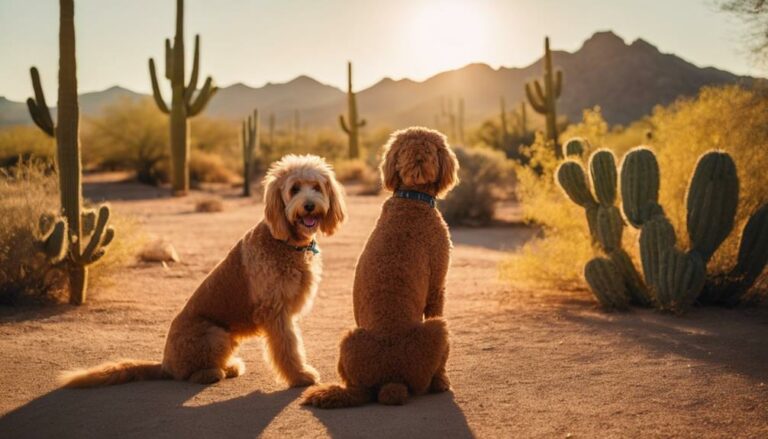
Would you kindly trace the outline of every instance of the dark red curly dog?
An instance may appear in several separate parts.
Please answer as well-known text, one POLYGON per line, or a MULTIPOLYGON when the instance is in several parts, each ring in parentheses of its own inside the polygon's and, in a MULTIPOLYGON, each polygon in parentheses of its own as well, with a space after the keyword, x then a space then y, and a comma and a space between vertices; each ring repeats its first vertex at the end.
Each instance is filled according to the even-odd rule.
POLYGON ((403 405, 410 395, 447 391, 450 387, 445 368, 449 351, 448 334, 445 322, 442 318, 446 275, 449 266, 451 243, 448 228, 438 210, 434 208, 434 199, 447 193, 458 181, 458 163, 443 134, 433 130, 415 127, 393 133, 385 149, 381 170, 384 186, 395 195, 384 203, 380 217, 357 263, 353 293, 356 327, 341 340, 338 371, 344 385, 321 385, 308 389, 304 396, 303 404, 324 408, 354 407, 376 399, 380 404, 403 405))

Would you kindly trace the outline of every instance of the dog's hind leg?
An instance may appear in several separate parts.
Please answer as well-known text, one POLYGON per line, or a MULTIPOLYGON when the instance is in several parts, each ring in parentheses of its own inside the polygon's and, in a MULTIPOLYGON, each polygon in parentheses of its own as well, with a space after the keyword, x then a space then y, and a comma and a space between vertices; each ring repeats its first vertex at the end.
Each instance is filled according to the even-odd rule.
POLYGON ((292 387, 301 387, 315 384, 319 379, 319 375, 315 369, 306 363, 304 348, 299 329, 291 316, 281 315, 263 325, 266 338, 267 358, 281 377, 292 387))
POLYGON ((234 378, 244 374, 246 369, 245 365, 242 359, 234 356, 230 358, 225 366, 224 370, 227 378, 234 378))
POLYGON ((199 370, 191 374, 189 378, 190 382, 201 384, 212 384, 220 381, 225 378, 226 374, 223 369, 215 368, 205 369, 199 370))
POLYGON ((444 354, 440 365, 437 371, 432 378, 429 389, 430 392, 435 393, 439 393, 444 392, 450 390, 451 385, 449 379, 446 374, 446 364, 448 357, 449 347, 446 343, 444 354))
POLYGON ((202 384, 211 384, 224 379, 227 375, 228 362, 237 346, 237 342, 232 337, 230 333, 220 327, 205 323, 204 334, 186 348, 184 362, 191 369, 187 379, 192 382, 202 384))

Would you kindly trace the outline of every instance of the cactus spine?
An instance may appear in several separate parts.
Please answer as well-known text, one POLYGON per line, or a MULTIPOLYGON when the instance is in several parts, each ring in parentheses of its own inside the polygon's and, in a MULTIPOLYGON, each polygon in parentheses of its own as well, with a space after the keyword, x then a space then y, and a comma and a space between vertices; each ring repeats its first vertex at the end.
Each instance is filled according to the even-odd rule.
POLYGON ((243 196, 250 197, 251 193, 251 176, 253 172, 252 166, 253 162, 253 157, 259 137, 259 130, 260 126, 258 109, 254 109, 253 114, 248 116, 242 123, 242 145, 244 166, 243 169, 244 184, 243 191, 243 196))
POLYGON ((114 230, 107 226, 110 212, 107 205, 100 206, 92 231, 87 225, 92 215, 82 210, 81 159, 79 132, 79 108, 77 92, 76 61, 74 18, 74 0, 60 0, 58 119, 55 127, 46 104, 37 69, 32 68, 31 73, 35 97, 28 99, 27 103, 34 122, 49 136, 55 136, 57 145, 56 153, 61 205, 61 215, 47 220, 53 223, 47 227, 41 226, 41 245, 52 263, 64 263, 69 277, 70 303, 79 305, 86 301, 86 295, 88 274, 87 266, 101 258, 114 237, 114 230))
POLYGON ((185 75, 184 20, 184 0, 177 0, 175 37, 172 46, 169 39, 165 39, 165 76, 171 82, 172 94, 171 106, 169 110, 160 90, 153 58, 149 58, 149 67, 154 99, 159 109, 164 113, 170 115, 170 129, 172 173, 172 188, 174 195, 183 196, 189 192, 189 145, 188 136, 189 132, 188 119, 197 115, 203 110, 217 90, 210 76, 206 80, 202 88, 197 91, 199 72, 199 53, 200 37, 196 34, 191 76, 188 84, 185 85, 185 75))
POLYGON ((348 154, 350 159, 355 159, 359 157, 359 128, 365 127, 366 119, 358 119, 358 115, 356 98, 356 94, 353 90, 352 77, 352 65, 349 61, 347 64, 348 78, 348 89, 347 93, 348 101, 348 118, 346 121, 343 115, 339 115, 339 120, 342 130, 347 134, 349 149, 348 154))
MULTIPOLYGON (((595 258, 585 268, 585 276, 599 302, 606 307, 624 308, 629 301, 641 305, 650 305, 650 299, 640 277, 629 256, 622 247, 622 238, 624 225, 619 209, 615 206, 617 190, 617 174, 615 157, 611 151, 603 149, 595 152, 589 159, 590 180, 589 184, 582 164, 574 159, 568 159, 561 164, 556 173, 557 182, 571 200, 585 209, 588 224, 593 243, 597 243, 608 258, 595 258)), ((571 140, 567 144, 584 141, 571 140)))
POLYGON ((543 114, 546 118, 546 137, 551 141, 555 148, 557 157, 562 158, 558 143, 556 104, 556 100, 560 97, 562 89, 562 70, 553 71, 550 46, 548 36, 545 40, 544 72, 543 87, 539 79, 526 83, 525 88, 527 98, 532 108, 538 113, 543 114))

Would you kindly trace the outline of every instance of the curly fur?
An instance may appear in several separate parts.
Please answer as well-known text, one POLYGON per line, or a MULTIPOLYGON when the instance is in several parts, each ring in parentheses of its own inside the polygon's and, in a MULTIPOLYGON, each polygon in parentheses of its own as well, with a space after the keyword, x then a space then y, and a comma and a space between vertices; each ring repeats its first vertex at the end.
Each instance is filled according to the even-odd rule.
MULTIPOLYGON (((448 229, 439 211, 420 201, 397 198, 391 198, 384 203, 380 217, 366 244, 357 264, 353 290, 354 313, 357 325, 341 340, 338 371, 344 385, 317 386, 306 390, 302 404, 325 408, 349 407, 363 404, 374 399, 383 404, 404 405, 409 395, 446 391, 451 387, 445 370, 449 350, 447 326, 442 318, 444 302, 445 279, 450 261, 451 242, 448 229)), ((436 196, 445 195, 457 182, 458 161, 441 133, 423 128, 410 128, 394 133, 386 146, 381 171, 385 187, 392 191, 400 189, 417 190, 436 196)))
POLYGON ((266 357, 280 377, 291 386, 304 386, 314 384, 319 378, 315 369, 306 362, 302 339, 296 322, 297 318, 310 307, 320 279, 321 258, 308 251, 297 251, 295 247, 307 246, 313 240, 318 229, 327 235, 333 234, 346 216, 342 189, 329 165, 320 157, 288 155, 272 165, 265 179, 265 218, 243 237, 205 279, 173 321, 168 333, 162 362, 126 361, 104 364, 95 368, 65 373, 62 377, 64 387, 92 387, 149 379, 177 379, 206 384, 241 375, 245 369, 243 361, 235 356, 238 345, 247 337, 258 335, 266 337, 266 357), (312 228, 306 225, 305 218, 313 219, 312 228))

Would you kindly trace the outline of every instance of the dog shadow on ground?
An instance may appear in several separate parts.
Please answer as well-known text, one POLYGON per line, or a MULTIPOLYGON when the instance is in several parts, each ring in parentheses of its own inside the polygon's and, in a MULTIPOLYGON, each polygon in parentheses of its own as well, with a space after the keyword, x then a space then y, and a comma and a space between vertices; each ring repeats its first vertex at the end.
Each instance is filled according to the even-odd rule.
POLYGON ((153 438, 217 437, 238 438, 256 438, 284 408, 300 396, 301 390, 292 389, 270 393, 255 392, 228 400, 197 406, 190 406, 185 403, 207 388, 196 384, 175 382, 140 382, 125 385, 95 389, 71 389, 56 390, 40 397, 8 413, 0 419, 0 437, 15 438, 39 437, 76 438, 132 437, 153 438))
POLYGON ((421 438, 471 438, 475 437, 470 428, 463 412, 455 401, 452 391, 446 393, 421 396, 410 399, 405 406, 386 406, 378 404, 370 404, 360 407, 346 409, 328 410, 307 408, 325 427, 329 436, 335 439, 358 438, 402 438, 406 437, 421 438))
POLYGON ((768 307, 759 307, 729 309, 714 307, 693 308, 687 315, 677 316, 639 309, 631 312, 613 315, 564 311, 560 314, 564 319, 585 326, 590 333, 604 332, 614 335, 619 334, 622 339, 621 343, 644 346, 659 356, 678 355, 748 376, 759 382, 768 381, 768 339, 765 335, 768 328, 768 307))

